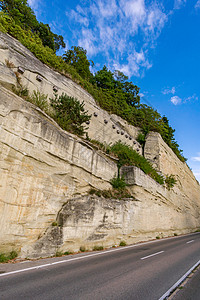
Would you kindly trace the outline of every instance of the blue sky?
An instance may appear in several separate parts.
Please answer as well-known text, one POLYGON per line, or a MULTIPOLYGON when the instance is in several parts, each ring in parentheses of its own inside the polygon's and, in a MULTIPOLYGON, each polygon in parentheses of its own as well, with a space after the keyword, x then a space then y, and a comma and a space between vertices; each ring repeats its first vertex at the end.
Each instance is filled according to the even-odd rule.
POLYGON ((175 137, 184 154, 188 159, 187 164, 191 167, 196 177, 200 182, 200 135, 199 131, 200 99, 200 0, 167 0, 163 1, 147 0, 64 0, 27 0, 36 14, 38 20, 51 26, 52 31, 63 36, 66 43, 66 48, 76 45, 81 46, 87 50, 88 58, 93 60, 95 64, 94 71, 102 68, 104 64, 113 71, 117 69, 128 75, 130 80, 139 86, 142 101, 154 107, 162 115, 166 115, 170 121, 171 126, 176 130, 175 137))

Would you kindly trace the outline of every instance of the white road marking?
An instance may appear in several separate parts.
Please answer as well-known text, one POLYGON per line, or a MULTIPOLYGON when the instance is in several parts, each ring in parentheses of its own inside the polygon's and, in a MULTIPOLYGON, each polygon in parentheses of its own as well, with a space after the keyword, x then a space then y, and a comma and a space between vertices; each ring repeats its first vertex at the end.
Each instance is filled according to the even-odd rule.
POLYGON ((193 270, 199 265, 200 265, 200 260, 186 272, 172 287, 161 297, 160 296, 159 300, 163 300, 167 299, 168 296, 180 285, 193 270))
POLYGON ((162 251, 155 253, 141 258, 141 260, 143 260, 149 258, 153 256, 158 255, 164 252, 165 251, 162 251))
POLYGON ((194 242, 194 240, 193 240, 186 242, 186 244, 188 244, 194 242))

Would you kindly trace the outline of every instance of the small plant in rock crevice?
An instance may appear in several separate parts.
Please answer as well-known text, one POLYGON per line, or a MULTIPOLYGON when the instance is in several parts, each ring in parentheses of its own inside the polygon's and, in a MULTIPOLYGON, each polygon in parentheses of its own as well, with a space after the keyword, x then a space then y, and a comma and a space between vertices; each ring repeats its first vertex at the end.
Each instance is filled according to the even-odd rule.
POLYGON ((99 246, 97 245, 93 247, 93 251, 100 251, 104 249, 103 246, 99 246))
POLYGON ((59 251, 56 252, 56 257, 60 257, 63 256, 64 253, 59 251))
POLYGON ((8 68, 15 68, 15 66, 13 62, 8 59, 5 59, 5 63, 8 68))
POLYGON ((43 94, 38 91, 34 90, 32 94, 28 97, 27 98, 26 100, 30 102, 38 107, 42 110, 49 115, 51 115, 48 101, 48 95, 43 94))
POLYGON ((121 177, 114 177, 113 180, 112 178, 110 182, 113 188, 116 189, 124 189, 126 187, 126 183, 124 178, 123 176, 121 177))
POLYGON ((125 241, 121 241, 119 245, 120 246, 126 246, 127 245, 125 241))
POLYGON ((52 222, 52 226, 58 226, 58 223, 56 222, 52 222))
POLYGON ((86 252, 86 250, 85 246, 81 246, 80 248, 80 252, 86 252))
POLYGON ((62 254, 66 255, 70 255, 74 253, 70 251, 66 251, 62 254))
POLYGON ((169 190, 173 188, 177 181, 174 175, 170 174, 172 175, 167 175, 165 179, 165 184, 167 189, 169 190))

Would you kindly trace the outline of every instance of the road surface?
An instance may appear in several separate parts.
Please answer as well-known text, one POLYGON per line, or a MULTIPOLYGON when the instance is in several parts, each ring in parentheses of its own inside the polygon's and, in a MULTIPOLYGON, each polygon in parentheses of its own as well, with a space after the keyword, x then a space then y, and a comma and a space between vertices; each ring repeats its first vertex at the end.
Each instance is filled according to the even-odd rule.
POLYGON ((148 300, 165 299, 167 294, 173 286, 187 271, 200 262, 200 233, 193 234, 153 241, 125 247, 110 249, 105 251, 84 253, 73 255, 30 262, 26 262, 14 264, 0 264, 0 300, 34 299, 49 300, 53 299, 82 300, 98 299, 135 300, 148 300))

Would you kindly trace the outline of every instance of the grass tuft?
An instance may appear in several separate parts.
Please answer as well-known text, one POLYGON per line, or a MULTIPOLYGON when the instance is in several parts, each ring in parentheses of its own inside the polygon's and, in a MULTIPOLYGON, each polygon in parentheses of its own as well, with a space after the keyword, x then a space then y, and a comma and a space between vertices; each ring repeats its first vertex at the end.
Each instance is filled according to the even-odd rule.
POLYGON ((120 246, 126 246, 127 245, 125 241, 121 241, 119 245, 120 246))

